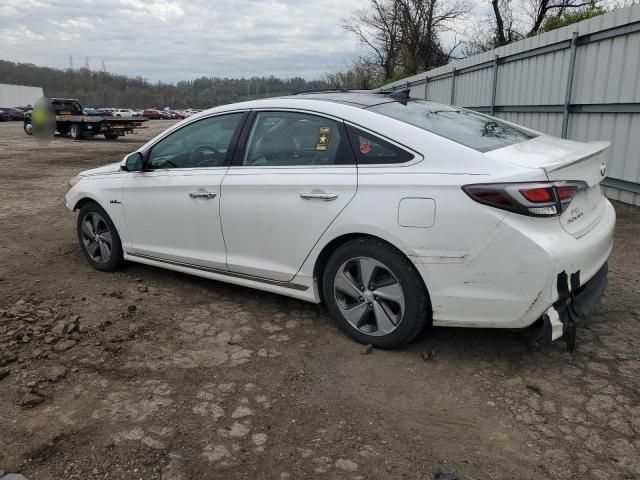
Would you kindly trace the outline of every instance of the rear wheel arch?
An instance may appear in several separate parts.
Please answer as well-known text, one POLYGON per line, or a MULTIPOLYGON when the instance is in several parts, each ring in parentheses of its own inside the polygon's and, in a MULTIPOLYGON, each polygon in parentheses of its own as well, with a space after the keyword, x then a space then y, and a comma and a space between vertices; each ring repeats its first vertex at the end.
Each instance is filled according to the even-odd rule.
MULTIPOLYGON (((388 241, 375 235, 362 233, 351 233, 338 236, 325 245, 316 259, 313 272, 313 276, 316 280, 320 300, 324 302, 324 295, 322 281, 327 262, 333 253, 340 247, 348 242, 359 239, 366 240, 375 240, 395 250, 409 261, 416 268, 410 258, 394 245, 388 241)), ((419 275, 424 289, 429 299, 429 290, 421 275, 419 275)))

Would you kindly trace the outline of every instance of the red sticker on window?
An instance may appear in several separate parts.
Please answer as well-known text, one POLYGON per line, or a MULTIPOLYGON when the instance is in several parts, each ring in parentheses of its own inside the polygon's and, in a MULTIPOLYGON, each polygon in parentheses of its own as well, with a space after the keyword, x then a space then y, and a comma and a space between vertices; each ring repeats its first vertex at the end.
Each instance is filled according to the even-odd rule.
POLYGON ((362 140, 360 144, 360 152, 364 154, 368 154, 371 150, 371 144, 366 140, 362 140))

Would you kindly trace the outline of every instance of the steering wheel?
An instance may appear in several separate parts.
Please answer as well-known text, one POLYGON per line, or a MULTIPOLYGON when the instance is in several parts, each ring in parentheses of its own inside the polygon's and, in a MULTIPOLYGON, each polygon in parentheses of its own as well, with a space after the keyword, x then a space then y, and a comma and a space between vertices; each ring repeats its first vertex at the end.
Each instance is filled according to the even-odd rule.
POLYGON ((169 165, 173 168, 177 168, 177 165, 173 162, 172 161, 167 159, 161 158, 156 163, 152 160, 152 167, 162 169, 166 169, 168 164, 169 165))
POLYGON ((212 154, 216 156, 222 154, 219 150, 209 145, 204 144, 198 146, 191 151, 190 157, 190 161, 191 165, 200 166, 210 161, 208 157, 212 154))

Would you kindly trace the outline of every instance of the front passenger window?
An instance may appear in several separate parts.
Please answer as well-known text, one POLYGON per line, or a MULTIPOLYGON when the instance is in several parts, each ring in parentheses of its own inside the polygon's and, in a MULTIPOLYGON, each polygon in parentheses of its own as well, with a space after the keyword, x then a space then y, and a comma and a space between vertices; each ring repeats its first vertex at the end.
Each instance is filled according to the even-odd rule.
POLYGON ((153 146, 149 156, 148 163, 151 168, 200 168, 225 166, 232 138, 244 113, 234 113, 202 119, 179 129, 153 146))

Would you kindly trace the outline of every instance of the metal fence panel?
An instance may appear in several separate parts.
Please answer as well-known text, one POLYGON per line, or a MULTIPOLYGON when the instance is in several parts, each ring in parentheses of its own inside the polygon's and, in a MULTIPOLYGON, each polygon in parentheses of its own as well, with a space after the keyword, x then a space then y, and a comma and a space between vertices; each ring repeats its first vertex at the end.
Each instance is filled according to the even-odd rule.
POLYGON ((427 91, 428 99, 438 102, 446 103, 450 103, 450 95, 452 83, 451 77, 446 78, 433 81, 429 81, 427 87, 427 91))
POLYGON ((491 87, 493 75, 493 67, 489 67, 474 71, 464 74, 456 75, 456 89, 455 104, 462 106, 490 105, 491 101, 491 87), (474 92, 477 87, 478 92, 474 92))
POLYGON ((549 134, 583 141, 604 139, 613 142, 607 153, 608 176, 603 183, 604 192, 612 198, 640 206, 640 4, 624 8, 437 68, 384 86, 382 90, 400 89, 409 86, 413 97, 427 99, 476 109, 549 134))
POLYGON ((499 112, 495 115, 510 122, 529 127, 540 132, 555 136, 560 136, 562 125, 562 113, 544 113, 522 112, 499 112))

